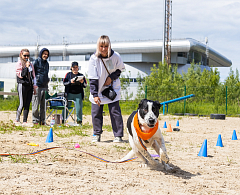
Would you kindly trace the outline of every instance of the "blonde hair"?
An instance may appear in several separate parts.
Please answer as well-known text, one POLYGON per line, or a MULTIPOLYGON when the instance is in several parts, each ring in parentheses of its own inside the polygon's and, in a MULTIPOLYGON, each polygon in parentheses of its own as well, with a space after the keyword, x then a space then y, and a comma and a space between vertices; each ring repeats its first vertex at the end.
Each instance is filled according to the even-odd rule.
POLYGON ((111 53, 111 43, 109 37, 105 35, 101 35, 103 36, 100 36, 97 42, 97 47, 95 55, 98 57, 99 57, 101 53, 100 50, 100 45, 107 45, 108 47, 108 57, 110 57, 111 53))
POLYGON ((28 49, 23 49, 19 52, 21 53, 19 55, 20 59, 23 69, 26 65, 26 61, 24 59, 23 61, 22 55, 24 52, 28 52, 30 56, 30 53, 28 49))

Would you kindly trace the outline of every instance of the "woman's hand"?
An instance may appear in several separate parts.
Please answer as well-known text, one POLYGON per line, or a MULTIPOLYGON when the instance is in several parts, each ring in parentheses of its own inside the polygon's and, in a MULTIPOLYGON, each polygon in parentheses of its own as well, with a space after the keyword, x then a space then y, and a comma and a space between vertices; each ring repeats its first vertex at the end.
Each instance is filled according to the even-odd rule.
POLYGON ((104 86, 110 85, 112 81, 110 77, 107 77, 106 82, 105 80, 104 86))
POLYGON ((35 96, 37 91, 38 86, 34 85, 33 88, 34 92, 33 92, 35 96))
POLYGON ((75 79, 73 79, 75 78, 71 79, 71 83, 75 83, 75 79))
POLYGON ((100 103, 101 101, 99 97, 94 97, 94 101, 100 108, 100 103))
POLYGON ((85 81, 82 79, 78 82, 83 83, 85 81))

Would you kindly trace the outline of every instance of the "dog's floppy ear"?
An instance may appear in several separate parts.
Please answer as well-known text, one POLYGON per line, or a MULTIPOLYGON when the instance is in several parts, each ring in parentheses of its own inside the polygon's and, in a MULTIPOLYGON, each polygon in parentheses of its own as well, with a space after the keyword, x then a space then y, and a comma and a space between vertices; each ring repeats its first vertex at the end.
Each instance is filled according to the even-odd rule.
POLYGON ((138 106, 138 109, 144 104, 142 103, 148 99, 142 99, 138 106))
POLYGON ((159 110, 162 105, 157 101, 154 101, 156 104, 158 108, 159 110))

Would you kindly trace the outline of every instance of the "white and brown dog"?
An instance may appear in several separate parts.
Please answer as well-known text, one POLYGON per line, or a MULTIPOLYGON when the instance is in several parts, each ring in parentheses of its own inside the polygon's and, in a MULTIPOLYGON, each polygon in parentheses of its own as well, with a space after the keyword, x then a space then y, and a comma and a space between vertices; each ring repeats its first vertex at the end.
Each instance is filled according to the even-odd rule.
POLYGON ((154 101, 143 99, 139 104, 137 111, 134 111, 129 117, 127 123, 127 127, 129 135, 129 142, 132 148, 132 150, 123 158, 120 160, 122 161, 133 158, 135 155, 143 161, 143 166, 156 166, 161 163, 156 160, 154 160, 150 153, 147 150, 148 147, 152 147, 157 153, 159 155, 163 165, 164 165, 165 170, 172 170, 172 168, 168 165, 169 159, 167 155, 164 138, 163 138, 158 122, 159 110, 161 105, 158 101, 154 101))

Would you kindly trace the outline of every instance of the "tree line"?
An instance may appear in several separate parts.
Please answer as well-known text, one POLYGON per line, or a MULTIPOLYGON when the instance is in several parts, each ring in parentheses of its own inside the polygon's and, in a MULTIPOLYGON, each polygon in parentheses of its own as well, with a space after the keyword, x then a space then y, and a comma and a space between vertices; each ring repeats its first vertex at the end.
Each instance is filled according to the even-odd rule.
MULTIPOLYGON (((177 71, 178 67, 177 65, 169 65, 159 62, 157 65, 155 64, 152 66, 150 75, 143 78, 139 75, 137 79, 138 83, 138 91, 137 96, 133 99, 141 99, 147 97, 148 99, 157 100, 161 102, 173 99, 187 95, 192 94, 196 97, 186 100, 188 101, 188 105, 185 111, 202 113, 208 114, 211 112, 217 112, 215 113, 223 112, 227 109, 233 113, 238 113, 239 103, 240 87, 239 74, 238 69, 234 72, 231 67, 229 74, 226 79, 222 83, 220 80, 220 73, 217 68, 210 67, 210 70, 204 69, 202 72, 199 64, 195 64, 193 61, 188 69, 188 71, 181 74, 177 71)), ((182 112, 184 111, 181 104, 177 103, 174 103, 177 108, 172 110, 173 112, 176 111, 182 112)), ((123 85, 125 80, 127 80, 125 76, 122 80, 123 85)), ((127 89, 128 84, 125 83, 124 89, 127 89)))

